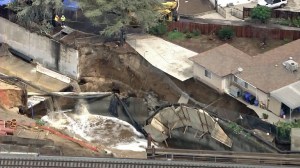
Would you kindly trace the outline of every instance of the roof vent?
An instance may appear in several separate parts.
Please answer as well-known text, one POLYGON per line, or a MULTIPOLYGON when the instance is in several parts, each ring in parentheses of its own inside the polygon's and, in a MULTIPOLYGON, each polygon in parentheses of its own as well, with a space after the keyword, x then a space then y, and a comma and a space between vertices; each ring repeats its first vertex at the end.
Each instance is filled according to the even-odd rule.
POLYGON ((293 60, 290 59, 290 60, 283 62, 283 64, 287 70, 288 70, 292 72, 299 70, 298 69, 298 63, 293 60))

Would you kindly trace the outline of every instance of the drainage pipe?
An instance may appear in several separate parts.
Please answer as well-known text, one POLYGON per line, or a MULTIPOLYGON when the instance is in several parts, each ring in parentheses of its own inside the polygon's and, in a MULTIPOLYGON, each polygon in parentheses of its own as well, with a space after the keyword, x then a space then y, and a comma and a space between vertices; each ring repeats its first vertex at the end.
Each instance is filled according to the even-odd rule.
POLYGON ((9 51, 15 56, 16 56, 29 63, 30 63, 34 60, 32 58, 16 50, 12 48, 8 48, 9 51))

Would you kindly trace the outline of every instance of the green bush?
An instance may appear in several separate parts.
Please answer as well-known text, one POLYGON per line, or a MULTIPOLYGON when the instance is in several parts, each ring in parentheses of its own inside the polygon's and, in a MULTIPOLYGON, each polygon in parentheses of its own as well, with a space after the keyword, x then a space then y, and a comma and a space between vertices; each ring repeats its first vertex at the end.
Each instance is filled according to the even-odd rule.
POLYGON ((185 34, 181 32, 175 31, 171 31, 173 32, 169 32, 168 35, 168 39, 171 40, 184 40, 185 38, 185 34))
POLYGON ((279 122, 277 125, 277 134, 280 139, 289 140, 290 140, 290 135, 292 127, 293 128, 300 128, 300 123, 299 121, 295 121, 293 122, 279 122))
POLYGON ((299 17, 292 19, 292 25, 295 27, 300 27, 300 17, 299 17))
POLYGON ((194 37, 200 36, 201 34, 202 33, 198 30, 194 30, 192 33, 194 37))
POLYGON ((149 33, 153 35, 160 36, 162 36, 166 34, 168 30, 167 29, 167 25, 164 23, 159 23, 158 25, 149 29, 149 33))
POLYGON ((222 40, 228 40, 233 38, 234 34, 234 30, 232 28, 228 27, 224 27, 222 28, 217 32, 217 36, 222 40))
POLYGON ((254 8, 251 11, 251 18, 257 20, 258 20, 262 23, 266 23, 271 17, 271 12, 272 12, 270 8, 265 6, 258 6, 254 8))
POLYGON ((243 131, 242 127, 241 127, 237 124, 233 122, 230 122, 228 126, 231 130, 232 128, 232 131, 236 134, 241 134, 242 130, 243 131))
POLYGON ((193 37, 194 37, 192 33, 190 32, 189 32, 185 34, 185 37, 188 39, 192 38, 193 37))

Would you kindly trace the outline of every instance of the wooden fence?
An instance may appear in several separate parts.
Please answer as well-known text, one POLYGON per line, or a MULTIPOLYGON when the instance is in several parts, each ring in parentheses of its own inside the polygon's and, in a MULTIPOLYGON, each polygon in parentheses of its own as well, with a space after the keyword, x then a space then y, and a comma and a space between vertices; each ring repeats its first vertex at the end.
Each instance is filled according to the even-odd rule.
MULTIPOLYGON (((278 28, 270 28, 258 27, 251 25, 230 25, 227 27, 232 27, 235 33, 236 38, 237 37, 256 38, 261 38, 264 36, 270 37, 268 38, 273 39, 288 40, 286 39, 293 40, 300 39, 300 31, 296 30, 285 30, 278 28)), ((168 28, 170 31, 175 29, 182 32, 187 31, 200 31, 202 35, 203 34, 206 35, 210 35, 226 25, 218 24, 201 23, 189 22, 173 22, 171 23, 170 23, 168 28)))
MULTIPOLYGON (((283 10, 278 10, 274 9, 276 10, 272 10, 272 13, 271 17, 274 18, 292 19, 295 19, 299 17, 300 19, 300 12, 296 12, 283 10)), ((251 10, 254 8, 250 8, 244 7, 243 10, 243 19, 247 18, 251 16, 251 10)))

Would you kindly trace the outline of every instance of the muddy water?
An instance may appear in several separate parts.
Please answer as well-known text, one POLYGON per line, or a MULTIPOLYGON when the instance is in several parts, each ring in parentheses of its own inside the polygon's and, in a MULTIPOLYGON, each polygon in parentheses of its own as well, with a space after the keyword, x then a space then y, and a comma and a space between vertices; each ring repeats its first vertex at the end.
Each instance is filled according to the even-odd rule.
POLYGON ((135 130, 135 128, 128 123, 124 121, 120 120, 116 118, 90 114, 88 108, 86 101, 80 100, 77 104, 75 110, 71 113, 62 111, 52 112, 48 115, 42 118, 50 125, 65 132, 70 135, 90 142, 96 145, 109 147, 124 150, 143 151, 146 146, 146 141, 144 137, 140 133, 135 130))

